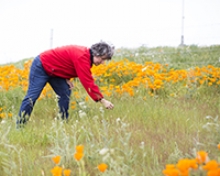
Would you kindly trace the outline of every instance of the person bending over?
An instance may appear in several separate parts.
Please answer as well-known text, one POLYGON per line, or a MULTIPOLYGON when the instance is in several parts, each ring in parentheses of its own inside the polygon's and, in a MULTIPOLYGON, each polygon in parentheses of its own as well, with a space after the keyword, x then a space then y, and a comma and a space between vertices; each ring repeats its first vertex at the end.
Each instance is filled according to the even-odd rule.
POLYGON ((104 63, 107 60, 111 60, 114 53, 114 47, 104 42, 101 42, 94 44, 89 48, 84 46, 74 45, 70 45, 59 47, 45 51, 38 55, 33 61, 30 69, 29 80, 29 84, 27 92, 21 104, 16 125, 24 124, 28 121, 36 101, 37 100, 46 84, 48 82, 57 95, 58 99, 59 111, 63 120, 68 119, 69 113, 68 115, 69 104, 71 92, 73 85, 70 79, 78 77, 80 81, 90 97, 96 102, 101 102, 105 108, 109 109, 113 109, 114 105, 109 101, 104 98, 98 87, 95 83, 90 70, 93 64, 97 66, 104 63))

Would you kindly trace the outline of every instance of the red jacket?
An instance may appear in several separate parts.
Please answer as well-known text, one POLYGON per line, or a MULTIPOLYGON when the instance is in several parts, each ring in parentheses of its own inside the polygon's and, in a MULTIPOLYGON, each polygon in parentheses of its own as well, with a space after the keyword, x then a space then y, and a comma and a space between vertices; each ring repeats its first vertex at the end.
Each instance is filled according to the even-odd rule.
POLYGON ((59 47, 54 49, 48 50, 40 54, 40 57, 43 67, 48 75, 53 76, 62 77, 60 78, 68 79, 76 77, 78 77, 87 92, 94 101, 97 101, 103 98, 103 96, 100 91, 98 87, 95 83, 90 69, 92 66, 92 57, 90 53, 90 49, 82 46, 73 45, 69 45, 67 46, 59 47))

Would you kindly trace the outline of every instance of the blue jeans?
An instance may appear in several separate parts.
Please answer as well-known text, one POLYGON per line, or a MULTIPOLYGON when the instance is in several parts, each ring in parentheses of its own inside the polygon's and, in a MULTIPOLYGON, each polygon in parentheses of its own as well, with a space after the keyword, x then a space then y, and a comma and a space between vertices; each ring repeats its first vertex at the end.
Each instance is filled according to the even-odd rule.
POLYGON ((25 97, 22 102, 19 112, 19 119, 17 119, 17 124, 22 124, 26 123, 30 116, 36 101, 40 95, 47 82, 49 83, 55 92, 58 96, 58 104, 62 119, 68 119, 68 113, 70 97, 71 91, 69 86, 66 81, 66 79, 58 77, 53 77, 48 75, 43 68, 40 60, 40 56, 37 56, 33 61, 30 71, 29 80, 29 85, 27 93, 25 97))

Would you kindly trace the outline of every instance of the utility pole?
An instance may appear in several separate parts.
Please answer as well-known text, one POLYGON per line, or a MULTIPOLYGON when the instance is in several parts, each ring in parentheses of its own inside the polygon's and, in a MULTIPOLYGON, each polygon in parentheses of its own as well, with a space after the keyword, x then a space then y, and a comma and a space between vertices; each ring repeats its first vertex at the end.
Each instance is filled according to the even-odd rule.
POLYGON ((182 0, 182 29, 181 38, 181 42, 180 46, 184 46, 184 17, 185 19, 184 14, 184 0, 182 0))
POLYGON ((53 46, 53 29, 51 29, 50 44, 50 48, 54 47, 53 46))

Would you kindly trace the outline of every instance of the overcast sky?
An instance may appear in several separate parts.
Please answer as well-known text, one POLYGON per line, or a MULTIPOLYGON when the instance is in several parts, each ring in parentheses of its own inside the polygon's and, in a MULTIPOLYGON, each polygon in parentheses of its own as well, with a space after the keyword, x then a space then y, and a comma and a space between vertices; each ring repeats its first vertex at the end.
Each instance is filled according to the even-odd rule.
POLYGON ((22 0, 0 0, 0 64, 12 62, 27 58, 34 57, 44 50, 54 47, 71 44, 75 44, 89 46, 101 40, 110 42, 117 47, 137 47, 144 45, 149 47, 160 46, 177 46, 181 43, 182 28, 184 36, 184 43, 188 45, 192 44, 199 45, 209 45, 220 44, 220 0, 110 0, 22 0), (182 24, 183 8, 184 10, 184 28, 182 24))

